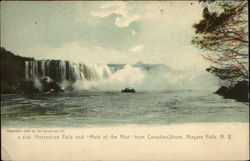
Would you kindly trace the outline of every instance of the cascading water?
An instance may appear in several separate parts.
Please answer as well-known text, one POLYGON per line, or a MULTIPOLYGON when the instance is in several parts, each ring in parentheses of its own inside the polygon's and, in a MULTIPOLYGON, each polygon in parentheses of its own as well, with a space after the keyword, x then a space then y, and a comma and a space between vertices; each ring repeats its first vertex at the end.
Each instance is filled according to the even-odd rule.
POLYGON ((58 82, 60 83, 64 81, 68 81, 73 82, 81 80, 99 80, 103 79, 108 78, 111 74, 110 68, 106 65, 100 64, 87 64, 75 63, 67 61, 51 60, 40 60, 36 61, 26 61, 25 64, 25 78, 32 81, 37 78, 40 79, 44 77, 48 77, 52 79, 53 81, 58 82))

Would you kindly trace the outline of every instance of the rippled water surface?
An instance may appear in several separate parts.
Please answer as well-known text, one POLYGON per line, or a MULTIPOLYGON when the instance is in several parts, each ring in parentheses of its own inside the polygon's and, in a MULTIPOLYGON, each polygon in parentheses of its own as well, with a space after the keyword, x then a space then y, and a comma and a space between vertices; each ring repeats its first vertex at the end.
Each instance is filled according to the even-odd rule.
POLYGON ((159 124, 161 125, 173 123, 209 122, 248 122, 249 116, 249 107, 248 103, 237 102, 233 100, 220 98, 221 97, 211 93, 202 91, 190 91, 158 91, 130 93, 110 92, 87 92, 71 93, 47 94, 49 93, 26 95, 1 95, 1 116, 2 126, 19 127, 55 127, 66 126, 70 127, 119 125, 130 124, 159 124))

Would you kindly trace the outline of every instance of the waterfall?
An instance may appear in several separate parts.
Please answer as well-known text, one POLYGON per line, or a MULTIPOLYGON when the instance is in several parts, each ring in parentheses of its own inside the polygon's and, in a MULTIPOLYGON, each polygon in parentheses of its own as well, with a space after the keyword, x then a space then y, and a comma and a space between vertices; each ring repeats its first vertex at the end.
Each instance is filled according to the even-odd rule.
POLYGON ((138 63, 130 65, 128 64, 95 64, 77 63, 68 61, 56 60, 35 60, 33 61, 26 61, 24 66, 25 68, 25 73, 24 77, 28 80, 34 82, 35 86, 41 88, 40 86, 43 85, 44 80, 48 80, 60 86, 63 90, 70 91, 93 90, 118 90, 118 91, 127 87, 135 88, 137 90, 152 90, 175 89, 206 89, 211 86, 216 87, 217 89, 216 79, 207 73, 198 73, 178 71, 173 69, 165 64, 150 64, 138 63), (210 86, 208 86, 208 78, 210 81, 210 86))
POLYGON ((37 78, 40 79, 44 77, 48 77, 52 79, 53 81, 58 82, 69 81, 74 82, 80 80, 86 80, 90 81, 95 80, 99 80, 107 78, 112 74, 109 67, 107 65, 99 64, 88 64, 76 63, 67 61, 55 60, 38 60, 36 61, 26 61, 25 64, 25 78, 28 80, 32 81, 37 78))
POLYGON ((28 74, 29 70, 28 72, 29 68, 29 62, 27 60, 25 63, 25 79, 28 80, 29 80, 29 72, 28 74))

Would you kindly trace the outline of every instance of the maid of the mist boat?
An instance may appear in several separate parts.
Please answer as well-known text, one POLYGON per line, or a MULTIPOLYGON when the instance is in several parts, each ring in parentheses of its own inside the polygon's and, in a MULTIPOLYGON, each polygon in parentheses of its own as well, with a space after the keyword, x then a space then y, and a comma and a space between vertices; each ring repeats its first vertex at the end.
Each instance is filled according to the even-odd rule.
POLYGON ((123 90, 120 91, 123 93, 135 93, 137 92, 133 89, 126 88, 123 90))

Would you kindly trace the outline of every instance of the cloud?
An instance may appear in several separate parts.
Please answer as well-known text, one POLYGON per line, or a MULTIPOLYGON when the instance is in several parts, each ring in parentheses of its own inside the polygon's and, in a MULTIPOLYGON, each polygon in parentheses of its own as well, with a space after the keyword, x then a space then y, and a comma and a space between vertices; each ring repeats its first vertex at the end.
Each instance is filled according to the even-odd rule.
POLYGON ((117 2, 111 2, 107 3, 107 2, 103 4, 98 7, 98 10, 92 11, 91 14, 92 16, 101 17, 99 18, 107 17, 113 14, 121 15, 123 16, 127 14, 127 10, 126 7, 127 3, 123 2, 119 2, 121 1, 117 2))
POLYGON ((90 13, 92 16, 102 18, 110 16, 113 14, 114 14, 117 16, 115 20, 115 24, 116 26, 121 28, 123 27, 127 27, 133 22, 139 19, 141 17, 138 15, 132 15, 128 13, 128 6, 126 2, 119 1, 117 2, 107 2, 103 4, 98 7, 98 10, 93 11, 90 13))
POLYGON ((128 4, 124 2, 120 2, 120 1, 118 2, 113 2, 105 3, 99 6, 98 9, 99 10, 92 11, 90 14, 93 16, 102 18, 107 17, 113 14, 124 16, 127 14, 126 5, 128 4))
POLYGON ((139 19, 141 17, 139 15, 135 15, 129 16, 125 15, 127 16, 120 17, 122 18, 118 17, 116 18, 115 23, 118 27, 126 27, 130 25, 130 23, 131 23, 139 19))
POLYGON ((138 45, 130 49, 130 51, 135 52, 135 53, 141 51, 144 47, 144 45, 138 45))

